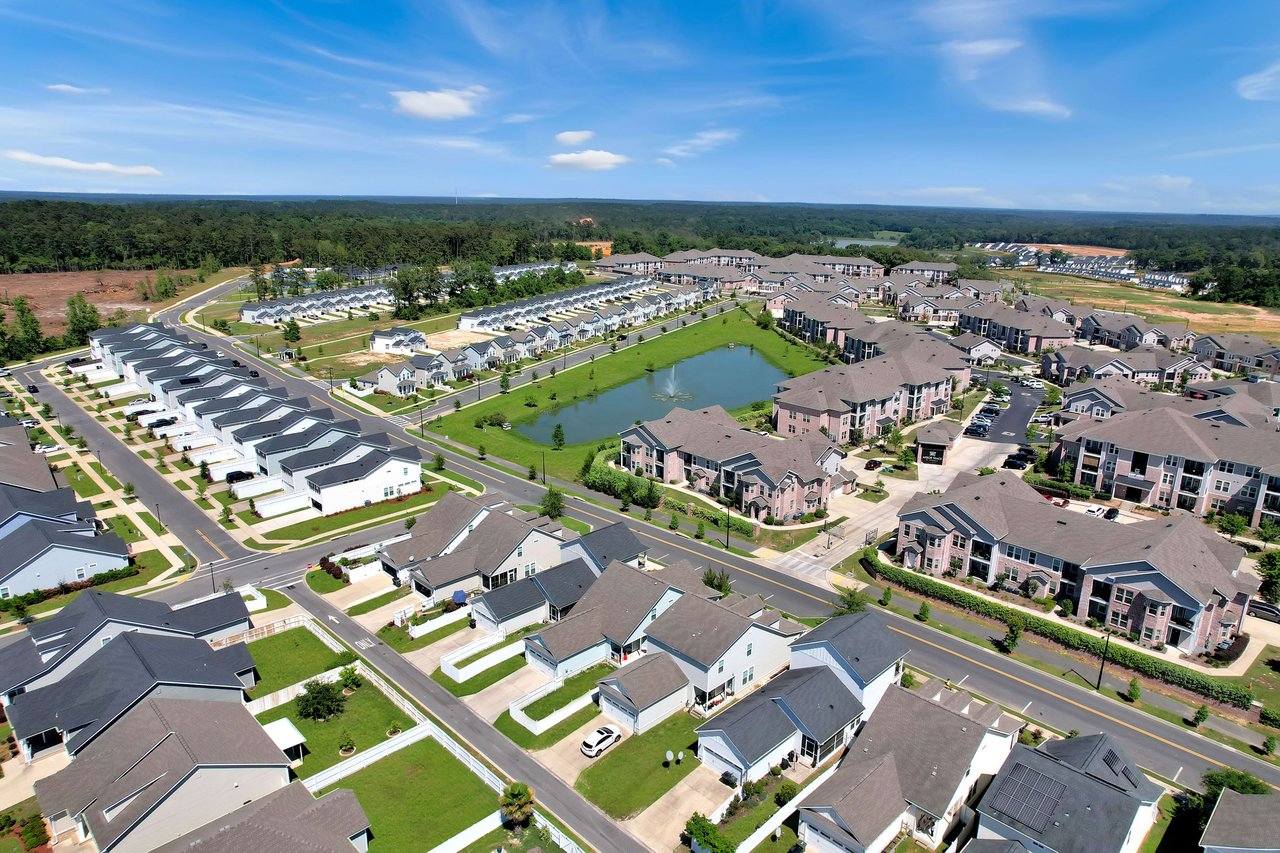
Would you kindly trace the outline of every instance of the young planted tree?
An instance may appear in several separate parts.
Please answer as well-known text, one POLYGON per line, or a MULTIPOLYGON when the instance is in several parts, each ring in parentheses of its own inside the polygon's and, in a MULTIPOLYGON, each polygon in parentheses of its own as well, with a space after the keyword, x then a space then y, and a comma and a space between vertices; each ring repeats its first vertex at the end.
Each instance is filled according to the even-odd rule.
POLYGON ((921 603, 915 618, 920 622, 927 623, 930 617, 930 608, 928 602, 921 602, 921 603))
POLYGON ((835 615, 849 615, 865 611, 870 602, 870 597, 861 590, 848 587, 842 587, 839 591, 839 600, 834 609, 835 615))
POLYGON ((1142 694, 1142 688, 1138 679, 1135 677, 1130 680, 1124 697, 1131 703, 1138 703, 1142 694))
POLYGON ((525 783, 519 782, 511 782, 503 791, 500 798, 500 810, 504 823, 518 832, 527 827, 533 819, 535 811, 535 799, 533 789, 525 783))
POLYGON ((564 493, 555 486, 549 486, 542 497, 539 508, 540 514, 553 519, 558 519, 563 515, 565 507, 564 493))
POLYGON ((553 429, 552 438, 553 450, 561 450, 565 445, 565 433, 562 424, 557 423, 553 429))

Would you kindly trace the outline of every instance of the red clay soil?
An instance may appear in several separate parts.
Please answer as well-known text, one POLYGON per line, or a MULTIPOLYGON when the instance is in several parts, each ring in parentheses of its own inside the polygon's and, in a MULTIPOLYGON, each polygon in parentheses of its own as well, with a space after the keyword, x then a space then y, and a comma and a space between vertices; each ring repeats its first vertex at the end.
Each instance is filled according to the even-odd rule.
MULTIPOLYGON (((46 334, 59 334, 65 329, 65 313, 67 299, 76 292, 83 292, 89 301, 98 307, 104 318, 122 307, 128 313, 155 306, 140 300, 135 283, 152 278, 155 272, 146 270, 136 271, 104 270, 78 272, 0 275, 0 295, 4 304, 0 310, 11 303, 14 297, 25 296, 31 303, 46 334)), ((11 321, 13 312, 9 310, 6 319, 11 321)))

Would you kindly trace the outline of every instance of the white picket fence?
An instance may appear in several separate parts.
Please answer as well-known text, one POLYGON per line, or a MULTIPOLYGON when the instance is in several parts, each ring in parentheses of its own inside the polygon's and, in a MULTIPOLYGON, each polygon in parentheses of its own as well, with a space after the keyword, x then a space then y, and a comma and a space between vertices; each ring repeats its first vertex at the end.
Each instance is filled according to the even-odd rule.
POLYGON ((503 819, 500 810, 488 815, 466 829, 431 849, 428 853, 456 853, 470 846, 481 838, 499 828, 503 825, 503 819))
POLYGON ((462 620, 470 618, 471 614, 471 605, 467 604, 450 613, 445 613, 437 617, 428 620, 418 625, 410 625, 407 630, 410 637, 415 639, 438 629, 462 620))
POLYGON ((539 699, 563 687, 565 678, 558 678, 510 702, 508 710, 512 718, 534 734, 539 735, 596 701, 596 689, 594 688, 542 719, 535 719, 528 716, 523 709, 539 699))
POLYGON ((383 758, 409 746, 425 738, 433 736, 432 728, 425 724, 421 724, 389 739, 359 752, 349 758, 318 773, 302 781, 308 790, 314 793, 330 786, 383 758))
POLYGON ((492 652, 460 668, 457 663, 485 650, 503 643, 506 638, 500 634, 490 634, 442 657, 440 663, 441 670, 456 682, 461 683, 499 663, 523 653, 525 644, 519 641, 504 645, 492 652))
POLYGON ((798 809, 808 795, 814 791, 838 769, 839 762, 834 762, 814 778, 806 783, 806 787, 794 798, 776 812, 772 816, 737 847, 735 853, 749 853, 771 836, 774 831, 798 809))

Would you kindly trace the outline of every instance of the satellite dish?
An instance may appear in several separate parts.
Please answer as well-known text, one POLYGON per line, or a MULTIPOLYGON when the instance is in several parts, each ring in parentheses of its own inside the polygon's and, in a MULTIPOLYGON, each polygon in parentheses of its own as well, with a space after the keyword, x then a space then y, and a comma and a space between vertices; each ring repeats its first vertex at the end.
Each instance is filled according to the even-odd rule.
POLYGON ((670 762, 674 760, 674 755, 669 749, 666 753, 666 762, 670 762))

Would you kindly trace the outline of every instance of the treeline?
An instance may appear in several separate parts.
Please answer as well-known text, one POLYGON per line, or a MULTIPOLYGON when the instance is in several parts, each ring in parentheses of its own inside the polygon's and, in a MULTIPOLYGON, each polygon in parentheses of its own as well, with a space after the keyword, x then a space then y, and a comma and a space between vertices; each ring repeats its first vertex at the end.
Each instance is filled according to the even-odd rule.
POLYGON ((1220 284, 1202 297, 1269 305, 1277 304, 1273 272, 1280 269, 1280 223, 1275 218, 982 210, 906 207, 598 201, 589 200, 465 202, 346 200, 320 201, 181 201, 132 198, 105 202, 18 200, 0 204, 0 272, 33 272, 112 268, 193 268, 208 263, 224 266, 279 262, 299 258, 308 266, 376 266, 387 263, 426 265, 474 259, 490 265, 577 257, 585 252, 572 241, 614 240, 617 252, 646 251, 660 255, 685 248, 749 248, 766 255, 821 251, 845 255, 864 254, 888 266, 956 250, 975 241, 1046 242, 1112 246, 1127 249, 1140 266, 1197 273, 1220 284), (898 246, 852 246, 840 251, 822 244, 831 238, 870 235, 881 230, 904 234, 898 246))
MULTIPOLYGON (((48 353, 87 345, 90 334, 103 326, 103 320, 97 308, 86 300, 83 294, 77 293, 68 298, 65 318, 68 329, 61 335, 45 335, 39 320, 25 297, 15 297, 10 306, 13 313, 12 319, 8 319, 6 311, 0 309, 0 363, 29 360, 48 353)), ((124 311, 118 311, 107 323, 112 326, 124 320, 124 311)))
POLYGON ((541 272, 527 272, 503 282, 496 281, 490 264, 477 260, 455 265, 451 276, 445 281, 436 266, 402 266, 389 282, 394 305, 393 313, 397 319, 414 320, 428 314, 469 309, 549 293, 585 284, 585 276, 578 270, 567 272, 558 266, 541 272))

